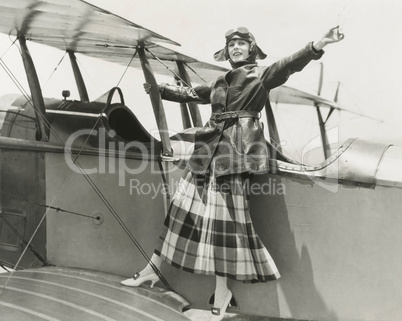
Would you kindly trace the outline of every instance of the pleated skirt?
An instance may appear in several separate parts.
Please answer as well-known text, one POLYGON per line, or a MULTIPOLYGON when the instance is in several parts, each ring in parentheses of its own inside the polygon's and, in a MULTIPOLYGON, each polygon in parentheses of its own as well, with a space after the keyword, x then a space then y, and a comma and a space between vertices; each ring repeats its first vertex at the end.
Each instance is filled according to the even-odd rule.
POLYGON ((216 178, 213 174, 205 176, 196 175, 186 171, 172 200, 155 252, 159 256, 171 265, 186 271, 199 274, 223 276, 245 282, 263 282, 278 279, 280 275, 274 261, 255 231, 250 217, 249 206, 249 196, 246 188, 248 177, 243 174, 228 175, 216 178))

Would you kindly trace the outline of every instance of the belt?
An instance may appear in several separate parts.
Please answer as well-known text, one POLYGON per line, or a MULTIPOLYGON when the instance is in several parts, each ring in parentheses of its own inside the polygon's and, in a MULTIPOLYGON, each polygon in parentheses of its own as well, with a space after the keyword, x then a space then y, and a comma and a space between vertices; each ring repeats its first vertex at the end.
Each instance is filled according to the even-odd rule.
POLYGON ((256 111, 237 110, 239 111, 231 111, 219 113, 214 113, 212 114, 210 119, 216 121, 214 122, 219 122, 230 119, 241 118, 257 118, 259 119, 261 117, 261 113, 256 111))

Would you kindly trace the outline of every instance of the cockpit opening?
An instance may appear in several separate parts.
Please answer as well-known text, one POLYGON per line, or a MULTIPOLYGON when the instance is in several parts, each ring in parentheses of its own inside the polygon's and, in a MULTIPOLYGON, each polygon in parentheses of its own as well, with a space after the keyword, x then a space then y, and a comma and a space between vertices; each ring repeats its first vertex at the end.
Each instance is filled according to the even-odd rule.
POLYGON ((151 142, 151 136, 145 129, 134 114, 126 107, 119 104, 116 105, 111 105, 110 111, 107 111, 108 118, 108 122, 111 129, 115 131, 116 135, 127 141, 151 142))

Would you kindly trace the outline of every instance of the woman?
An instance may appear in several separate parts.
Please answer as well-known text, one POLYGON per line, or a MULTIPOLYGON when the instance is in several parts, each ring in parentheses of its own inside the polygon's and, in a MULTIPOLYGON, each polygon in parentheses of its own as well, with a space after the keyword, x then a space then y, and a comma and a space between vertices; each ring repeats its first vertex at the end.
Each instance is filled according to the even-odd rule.
MULTIPOLYGON (((322 48, 328 44, 342 40, 344 36, 337 27, 331 29, 318 41, 306 45, 302 50, 267 67, 261 67, 256 64, 256 59, 264 59, 266 56, 256 43, 254 36, 244 27, 227 31, 225 47, 213 56, 218 61, 229 60, 233 69, 220 77, 210 85, 204 85, 193 88, 180 87, 164 84, 159 86, 162 99, 180 102, 210 103, 212 107, 212 116, 205 126, 196 132, 194 150, 173 200, 164 224, 164 228, 151 261, 159 269, 163 260, 185 271, 216 276, 215 298, 211 320, 222 320, 233 294, 227 287, 227 277, 245 282, 264 282, 278 279, 280 275, 273 260, 253 228, 249 212, 248 195, 247 188, 250 174, 267 172, 269 168, 269 155, 261 124, 258 119, 267 99, 270 90, 285 83, 291 74, 301 70, 312 60, 319 59, 323 54, 322 48)), ((148 264, 140 273, 136 273, 133 278, 122 281, 126 286, 138 286, 144 282, 151 281, 151 286, 159 280, 152 267, 148 264)), ((149 93, 150 85, 144 84, 145 90, 149 93)))

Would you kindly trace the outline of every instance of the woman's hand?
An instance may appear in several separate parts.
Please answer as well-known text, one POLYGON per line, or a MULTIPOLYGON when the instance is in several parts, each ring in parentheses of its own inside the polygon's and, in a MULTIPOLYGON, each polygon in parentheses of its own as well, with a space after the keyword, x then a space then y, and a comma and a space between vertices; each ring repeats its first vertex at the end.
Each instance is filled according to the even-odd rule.
POLYGON ((149 83, 144 83, 143 86, 146 93, 149 94, 151 90, 152 85, 149 83))
POLYGON ((344 39, 344 34, 340 32, 339 26, 335 26, 337 27, 332 28, 326 33, 323 35, 321 40, 326 44, 338 42, 344 39))
POLYGON ((316 41, 313 45, 316 50, 320 50, 326 46, 328 44, 338 42, 344 39, 344 34, 340 32, 339 27, 340 26, 335 26, 337 27, 332 28, 323 35, 320 40, 316 41))

